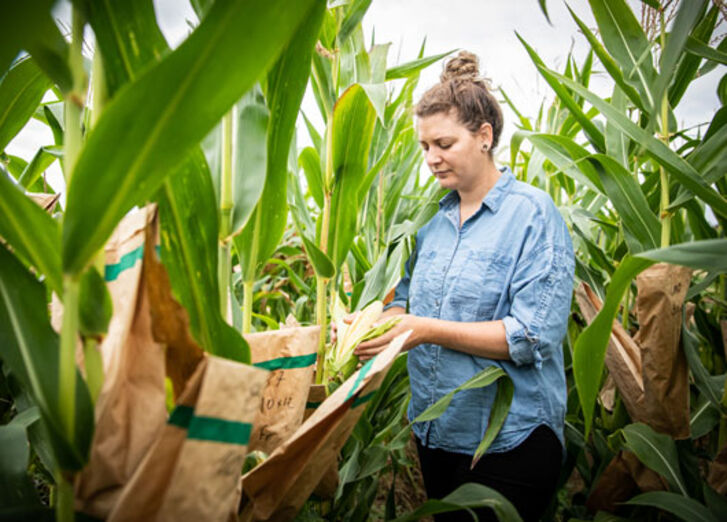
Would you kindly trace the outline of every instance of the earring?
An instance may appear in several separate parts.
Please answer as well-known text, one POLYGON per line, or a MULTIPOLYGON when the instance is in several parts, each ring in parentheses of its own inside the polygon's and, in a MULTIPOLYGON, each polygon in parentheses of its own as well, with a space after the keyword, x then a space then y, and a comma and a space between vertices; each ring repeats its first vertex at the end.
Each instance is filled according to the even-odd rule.
POLYGON ((482 151, 483 153, 487 153, 489 149, 489 145, 485 143, 485 144, 482 145, 482 151))

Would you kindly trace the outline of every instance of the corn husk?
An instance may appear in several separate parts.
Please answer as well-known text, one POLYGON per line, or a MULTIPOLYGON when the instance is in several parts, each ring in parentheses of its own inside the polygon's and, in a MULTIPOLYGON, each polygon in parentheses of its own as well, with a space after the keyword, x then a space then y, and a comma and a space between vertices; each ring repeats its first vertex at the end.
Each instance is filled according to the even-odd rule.
POLYGON ((336 323, 338 335, 336 343, 328 350, 325 365, 325 374, 327 383, 340 384, 354 372, 359 361, 354 352, 355 348, 361 343, 383 335, 400 321, 400 317, 393 317, 381 324, 376 324, 383 311, 383 303, 379 301, 374 301, 356 315, 351 323, 347 324, 344 319, 347 315, 342 305, 334 306, 333 318, 336 323))

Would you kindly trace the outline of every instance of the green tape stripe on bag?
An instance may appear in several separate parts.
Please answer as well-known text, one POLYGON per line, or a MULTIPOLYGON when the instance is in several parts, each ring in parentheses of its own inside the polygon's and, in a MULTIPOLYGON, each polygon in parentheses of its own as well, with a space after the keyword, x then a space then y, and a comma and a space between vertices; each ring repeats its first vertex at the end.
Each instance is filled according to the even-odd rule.
POLYGON ((255 367, 262 368, 271 371, 282 369, 292 369, 308 367, 315 364, 317 355, 316 352, 308 355, 285 357, 278 358, 266 361, 259 362, 254 364, 255 367))
MULTIPOLYGON (((110 282, 116 280, 122 272, 133 267, 137 261, 143 259, 144 245, 141 246, 123 255, 120 259, 118 263, 105 265, 104 278, 106 282, 110 282)), ((160 247, 158 244, 155 248, 157 255, 160 255, 160 247)))
POLYGON ((144 246, 143 245, 123 255, 120 259, 118 263, 105 265, 104 277, 107 282, 115 281, 123 271, 131 268, 135 265, 137 261, 141 260, 143 257, 144 246))
POLYGON ((352 408, 355 408, 370 401, 375 395, 377 391, 373 391, 363 396, 355 398, 352 405, 352 408))
POLYGON ((356 391, 358 387, 365 377, 370 370, 376 357, 376 356, 368 361, 361 369, 353 385, 349 391, 347 395, 345 400, 350 399, 356 391))
POLYGON ((168 421, 169 424, 188 430, 187 438, 192 439, 243 445, 247 445, 251 434, 252 426, 250 423, 246 423, 226 420, 218 418, 199 416, 194 416, 194 408, 187 406, 177 406, 173 411, 168 421))

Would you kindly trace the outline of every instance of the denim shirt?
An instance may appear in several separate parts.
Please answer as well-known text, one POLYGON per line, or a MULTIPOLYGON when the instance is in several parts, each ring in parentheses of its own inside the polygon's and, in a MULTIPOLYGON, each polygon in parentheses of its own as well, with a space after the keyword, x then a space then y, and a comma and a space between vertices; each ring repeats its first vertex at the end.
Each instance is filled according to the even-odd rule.
MULTIPOLYGON (((567 390, 563 363, 562 342, 566 332, 573 286, 574 256, 568 229, 550 197, 543 191, 516 180, 508 168, 504 168, 499 179, 483 200, 480 208, 459 227, 459 195, 453 191, 441 200, 439 212, 417 233, 416 259, 413 271, 407 262, 404 276, 396 288, 394 300, 388 306, 408 306, 413 315, 462 322, 503 320, 511 360, 503 361, 479 357, 433 344, 422 344, 409 351, 408 365, 412 394, 407 416, 412 420, 444 395, 489 366, 499 366, 510 376, 514 385, 514 395, 509 413, 500 432, 487 452, 506 452, 522 442, 540 424, 549 425, 563 445, 567 390)), ((458 392, 443 415, 433 421, 413 424, 414 432, 425 446, 472 455, 484 436, 497 384, 486 387, 458 392)))

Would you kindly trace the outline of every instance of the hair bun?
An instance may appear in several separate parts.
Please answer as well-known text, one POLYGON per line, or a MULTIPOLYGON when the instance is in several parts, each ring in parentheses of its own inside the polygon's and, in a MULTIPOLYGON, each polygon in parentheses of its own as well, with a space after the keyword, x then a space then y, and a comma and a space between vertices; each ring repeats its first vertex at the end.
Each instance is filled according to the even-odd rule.
POLYGON ((468 80, 478 82, 482 80, 479 76, 479 61, 476 55, 467 51, 460 51, 456 57, 452 58, 446 62, 445 68, 440 77, 442 83, 455 79, 468 80))

